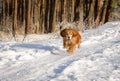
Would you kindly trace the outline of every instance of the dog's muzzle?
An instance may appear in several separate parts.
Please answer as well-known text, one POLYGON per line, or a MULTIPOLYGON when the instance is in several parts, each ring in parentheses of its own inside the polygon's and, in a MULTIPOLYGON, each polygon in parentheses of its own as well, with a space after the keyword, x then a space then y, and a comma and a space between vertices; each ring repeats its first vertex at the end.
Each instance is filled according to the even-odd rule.
POLYGON ((73 39, 72 38, 72 35, 66 35, 66 39, 69 40, 73 39))

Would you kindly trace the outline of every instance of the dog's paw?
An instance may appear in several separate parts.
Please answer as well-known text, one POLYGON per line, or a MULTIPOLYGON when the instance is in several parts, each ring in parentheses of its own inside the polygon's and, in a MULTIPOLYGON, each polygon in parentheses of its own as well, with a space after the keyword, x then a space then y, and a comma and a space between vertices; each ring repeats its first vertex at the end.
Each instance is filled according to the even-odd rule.
POLYGON ((69 47, 65 46, 63 47, 67 49, 69 47))
POLYGON ((70 54, 73 54, 73 50, 68 50, 66 51, 70 54))
POLYGON ((79 48, 82 46, 78 45, 78 49, 79 48))

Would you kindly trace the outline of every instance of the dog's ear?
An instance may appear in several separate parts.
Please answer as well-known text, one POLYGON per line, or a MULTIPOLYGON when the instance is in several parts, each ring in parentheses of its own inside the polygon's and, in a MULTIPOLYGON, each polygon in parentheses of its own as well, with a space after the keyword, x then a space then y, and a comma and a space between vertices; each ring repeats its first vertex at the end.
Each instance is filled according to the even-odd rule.
POLYGON ((78 34, 78 32, 74 30, 72 31, 73 35, 73 36, 77 36, 78 34))
POLYGON ((66 29, 65 29, 61 31, 60 34, 63 38, 64 37, 66 36, 66 29))

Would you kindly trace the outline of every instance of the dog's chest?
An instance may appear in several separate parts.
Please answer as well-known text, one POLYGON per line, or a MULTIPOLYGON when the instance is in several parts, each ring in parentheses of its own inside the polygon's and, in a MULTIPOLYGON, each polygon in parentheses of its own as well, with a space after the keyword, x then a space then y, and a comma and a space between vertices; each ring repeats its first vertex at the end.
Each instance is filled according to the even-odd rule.
POLYGON ((71 40, 67 40, 68 45, 71 45, 72 41, 71 40))

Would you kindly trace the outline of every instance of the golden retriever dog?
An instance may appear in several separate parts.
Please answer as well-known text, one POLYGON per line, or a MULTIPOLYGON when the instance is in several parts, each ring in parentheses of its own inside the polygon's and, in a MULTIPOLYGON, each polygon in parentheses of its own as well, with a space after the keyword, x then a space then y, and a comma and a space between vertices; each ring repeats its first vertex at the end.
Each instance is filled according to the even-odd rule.
POLYGON ((75 48, 77 44, 79 49, 80 47, 80 46, 82 38, 81 33, 73 29, 65 29, 61 31, 60 34, 63 38, 63 44, 64 48, 65 48, 69 49, 67 50, 69 53, 73 53, 75 49, 75 48))

